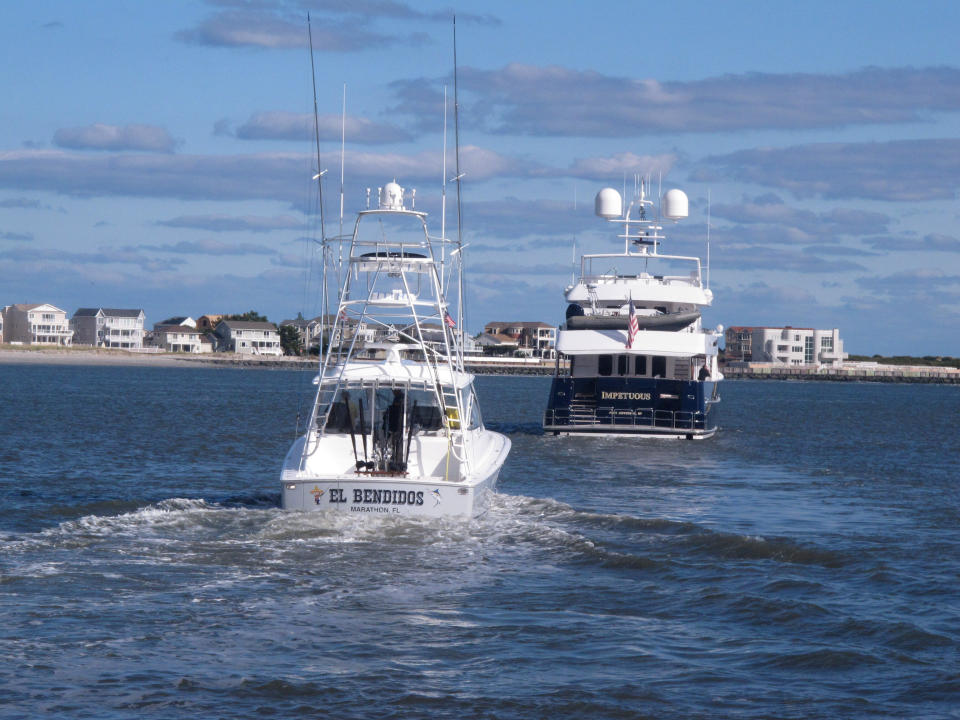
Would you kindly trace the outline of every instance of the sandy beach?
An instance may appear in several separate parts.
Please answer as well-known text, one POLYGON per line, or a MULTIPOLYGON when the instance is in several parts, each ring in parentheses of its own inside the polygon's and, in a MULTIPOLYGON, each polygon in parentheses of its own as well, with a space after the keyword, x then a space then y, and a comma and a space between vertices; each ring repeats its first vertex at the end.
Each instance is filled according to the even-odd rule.
POLYGON ((306 359, 291 357, 258 357, 225 353, 194 355, 167 353, 136 353, 119 350, 92 348, 16 347, 5 345, 0 347, 0 364, 44 364, 67 365, 114 365, 160 367, 268 367, 289 369, 316 365, 316 358, 306 359))

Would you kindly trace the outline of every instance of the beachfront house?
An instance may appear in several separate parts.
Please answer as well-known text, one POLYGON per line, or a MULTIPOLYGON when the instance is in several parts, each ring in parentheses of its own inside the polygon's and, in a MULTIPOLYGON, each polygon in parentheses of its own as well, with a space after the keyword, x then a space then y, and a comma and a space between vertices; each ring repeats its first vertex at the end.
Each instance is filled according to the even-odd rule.
POLYGON ((216 326, 215 334, 218 340, 217 350, 223 352, 234 352, 240 354, 269 355, 282 355, 279 333, 275 325, 269 322, 255 321, 223 320, 216 326))
POLYGON ((486 332, 479 335, 475 341, 477 347, 482 348, 483 354, 506 355, 512 355, 518 350, 518 340, 508 335, 489 333, 486 332))
POLYGON ((192 347, 198 344, 190 331, 196 331, 196 322, 190 316, 174 316, 154 324, 153 329, 145 333, 143 345, 167 352, 197 352, 192 347), (181 329, 189 334, 182 338, 177 334, 181 329), (167 338, 167 329, 172 331, 167 338), (176 349, 169 348, 176 345, 176 349))
POLYGON ((154 331, 154 345, 160 348, 165 352, 179 352, 195 354, 212 352, 212 344, 198 329, 185 325, 166 325, 154 331))
POLYGON ((72 344, 74 332, 70 327, 66 311, 49 304, 13 304, 3 309, 4 341, 10 343, 68 346, 72 344))
POLYGON ((175 316, 154 324, 154 330, 160 330, 167 327, 178 327, 182 326, 197 329, 197 321, 188 316, 175 316))
POLYGON ((487 323, 484 329, 484 333, 492 336, 503 335, 511 337, 517 341, 518 349, 520 353, 527 356, 545 358, 555 357, 556 333, 555 327, 543 322, 519 321, 517 322, 495 322, 487 323))
POLYGON ((819 330, 811 328, 743 326, 731 326, 725 330, 725 362, 769 363, 780 366, 816 365, 821 366, 841 366, 848 355, 843 350, 843 344, 838 329, 819 330))
POLYGON ((134 350, 142 349, 144 344, 144 324, 145 316, 142 309, 81 308, 74 313, 69 325, 74 330, 74 343, 98 347, 134 350))
MULTIPOLYGON (((356 336, 357 347, 362 347, 367 343, 378 341, 393 331, 389 328, 378 329, 364 322, 358 322, 353 318, 342 318, 332 339, 332 346, 342 346, 349 345, 356 336)), ((316 316, 305 323, 304 330, 305 347, 311 349, 323 346, 330 337, 336 317, 335 315, 316 316)), ((288 322, 300 322, 298 321, 284 321, 288 322)))

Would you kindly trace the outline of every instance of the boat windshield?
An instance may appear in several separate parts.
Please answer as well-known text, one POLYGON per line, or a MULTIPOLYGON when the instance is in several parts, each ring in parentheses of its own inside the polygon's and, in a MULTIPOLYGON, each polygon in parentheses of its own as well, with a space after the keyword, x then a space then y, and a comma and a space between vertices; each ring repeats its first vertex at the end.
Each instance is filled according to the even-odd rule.
POLYGON ((436 394, 431 390, 406 387, 353 387, 348 386, 341 388, 332 406, 326 427, 328 432, 343 433, 358 433, 388 434, 398 432, 436 431, 442 429, 442 411, 437 403, 436 394))

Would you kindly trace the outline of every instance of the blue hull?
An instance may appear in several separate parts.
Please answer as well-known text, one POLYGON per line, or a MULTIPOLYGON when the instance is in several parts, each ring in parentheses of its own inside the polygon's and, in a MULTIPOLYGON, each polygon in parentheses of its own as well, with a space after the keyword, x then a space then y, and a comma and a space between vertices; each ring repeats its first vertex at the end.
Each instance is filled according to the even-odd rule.
POLYGON ((717 383, 646 378, 601 377, 593 378, 554 377, 544 418, 544 428, 547 432, 562 433, 626 434, 698 438, 711 436, 717 430, 717 383))

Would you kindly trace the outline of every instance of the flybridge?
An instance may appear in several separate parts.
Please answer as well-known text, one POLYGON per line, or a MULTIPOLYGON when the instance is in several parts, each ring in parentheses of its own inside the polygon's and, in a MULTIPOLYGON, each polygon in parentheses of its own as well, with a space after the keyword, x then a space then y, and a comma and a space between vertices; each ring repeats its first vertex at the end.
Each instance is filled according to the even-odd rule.
MULTIPOLYGON (((614 282, 665 285, 675 284, 703 288, 701 263, 699 257, 661 254, 658 246, 664 240, 663 227, 653 216, 655 205, 647 196, 647 182, 641 180, 638 195, 623 212, 623 199, 618 191, 609 187, 598 191, 595 200, 595 214, 609 222, 622 225, 624 231, 617 236, 624 240, 623 252, 586 254, 581 257, 580 270, 580 282, 589 285, 614 282), (694 264, 695 269, 686 274, 672 275, 650 273, 649 261, 655 258, 667 266, 670 262, 694 264), (641 262, 643 269, 637 271, 634 259, 641 262), (622 266, 625 260, 629 267, 622 266)), ((676 222, 689 216, 689 202, 685 193, 678 189, 670 189, 664 195, 661 202, 662 218, 676 222)))

